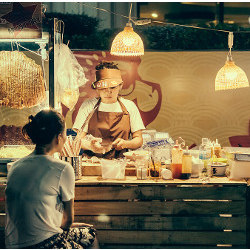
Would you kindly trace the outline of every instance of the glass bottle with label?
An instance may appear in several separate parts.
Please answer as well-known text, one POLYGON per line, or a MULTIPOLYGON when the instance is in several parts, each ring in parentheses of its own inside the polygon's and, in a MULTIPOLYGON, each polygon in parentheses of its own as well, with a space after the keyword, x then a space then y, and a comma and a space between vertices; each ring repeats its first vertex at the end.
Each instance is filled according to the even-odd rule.
POLYGON ((182 161, 182 168, 181 179, 189 179, 191 177, 192 167, 192 156, 189 151, 187 146, 186 149, 183 154, 182 161))
POLYGON ((149 166, 149 172, 150 178, 154 179, 158 179, 161 178, 161 157, 160 152, 156 149, 158 148, 156 148, 152 150, 151 159, 150 157, 149 166))
POLYGON ((174 180, 175 179, 181 178, 182 168, 182 161, 183 151, 179 144, 178 145, 178 140, 176 140, 176 143, 172 149, 171 154, 172 152, 172 159, 171 168, 174 180))
POLYGON ((202 138, 202 143, 199 148, 199 159, 201 159, 203 161, 204 165, 200 172, 200 178, 202 182, 206 183, 210 181, 211 173, 211 165, 210 161, 211 155, 211 148, 209 144, 208 146, 208 139, 206 138, 202 138))
POLYGON ((213 148, 214 148, 213 151, 215 152, 213 152, 216 157, 219 158, 221 157, 221 146, 218 142, 218 139, 216 139, 216 141, 213 148))

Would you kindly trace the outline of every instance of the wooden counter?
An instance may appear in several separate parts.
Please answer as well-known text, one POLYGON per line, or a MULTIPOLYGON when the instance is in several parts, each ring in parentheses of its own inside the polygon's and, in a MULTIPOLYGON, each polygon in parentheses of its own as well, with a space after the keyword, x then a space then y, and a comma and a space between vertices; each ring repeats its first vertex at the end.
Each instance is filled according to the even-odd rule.
POLYGON ((197 179, 184 180, 158 181, 150 180, 144 181, 138 180, 134 177, 128 177, 124 180, 103 180, 98 177, 84 177, 76 182, 75 215, 75 221, 92 224, 98 229, 98 237, 102 248, 214 248, 218 247, 235 248, 245 248, 247 245, 247 216, 246 203, 247 191, 247 183, 244 181, 230 181, 226 178, 212 178, 209 184, 204 185, 197 179))
MULTIPOLYGON (((136 180, 136 177, 128 177, 124 180, 103 180, 99 177, 84 177, 80 180, 76 181, 75 198, 75 222, 83 222, 94 225, 97 230, 101 248, 217 248, 245 248, 249 247, 248 240, 248 231, 247 224, 249 211, 248 198, 248 186, 246 181, 230 181, 225 177, 212 178, 210 183, 204 185, 198 181, 200 179, 160 181, 148 180, 144 181, 140 180, 136 180)), ((4 201, 1 201, 3 194, 4 182, 0 186, 0 212, 4 213, 4 201)))

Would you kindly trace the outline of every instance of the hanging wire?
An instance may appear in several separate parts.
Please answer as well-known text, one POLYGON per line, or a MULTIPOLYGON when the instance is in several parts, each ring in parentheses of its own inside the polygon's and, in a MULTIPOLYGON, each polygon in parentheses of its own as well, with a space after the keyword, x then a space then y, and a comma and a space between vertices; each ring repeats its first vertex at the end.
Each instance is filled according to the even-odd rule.
POLYGON ((16 43, 17 51, 19 51, 19 47, 18 43, 16 43))
POLYGON ((12 52, 14 50, 13 47, 13 41, 11 41, 11 46, 12 52))
MULTIPOLYGON (((109 13, 115 15, 129 19, 129 17, 124 15, 113 12, 102 8, 92 6, 88 4, 81 2, 79 2, 79 4, 92 8, 96 9, 97 10, 101 10, 101 11, 109 13)), ((133 21, 132 18, 131 20, 133 21)))
POLYGON ((204 30, 214 31, 223 32, 227 33, 231 31, 226 30, 216 29, 201 27, 189 25, 184 25, 175 23, 165 22, 153 20, 152 19, 152 23, 157 23, 169 25, 174 26, 184 27, 188 28, 192 28, 204 30))
MULTIPOLYGON (((228 33, 232 31, 227 30, 217 29, 201 27, 190 25, 185 25, 174 23, 164 22, 162 21, 152 20, 152 23, 155 23, 169 25, 182 27, 189 28, 199 29, 203 30, 214 31, 228 33)), ((79 4, 81 4, 88 7, 98 10, 99 10, 110 13, 110 14, 117 15, 121 17, 127 18, 128 19, 134 23, 136 24, 136 22, 130 17, 132 16, 127 16, 110 11, 105 9, 92 6, 85 3, 80 2, 79 4)), ((250 33, 250 31, 234 31, 234 33, 250 33)), ((131 2, 130 13, 132 8, 132 3, 131 2)))
POLYGON ((19 47, 20 47, 30 52, 39 56, 40 56, 42 55, 36 52, 26 48, 19 43, 15 41, 16 46, 19 47))
POLYGON ((45 72, 46 72, 45 69, 44 61, 45 61, 42 57, 41 55, 41 59, 42 69, 43 77, 45 84, 45 92, 47 89, 47 84, 45 72))
POLYGON ((130 24, 132 19, 131 18, 132 4, 133 3, 130 3, 130 7, 129 16, 129 22, 130 24))
POLYGON ((228 43, 229 51, 228 56, 231 60, 232 59, 232 55, 231 52, 233 45, 233 41, 234 35, 233 37, 233 32, 229 32, 228 37, 228 43))

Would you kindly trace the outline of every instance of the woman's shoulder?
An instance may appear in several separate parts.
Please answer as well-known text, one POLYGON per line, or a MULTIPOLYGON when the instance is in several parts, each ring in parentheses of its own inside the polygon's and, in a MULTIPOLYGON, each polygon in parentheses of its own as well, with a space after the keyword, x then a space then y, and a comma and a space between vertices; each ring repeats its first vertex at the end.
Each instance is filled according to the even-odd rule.
POLYGON ((120 101, 124 104, 126 108, 131 108, 132 109, 137 108, 136 104, 131 100, 120 97, 120 101))
POLYGON ((57 158, 51 157, 53 156, 48 156, 47 158, 50 163, 51 161, 51 164, 53 164, 57 166, 57 167, 61 167, 63 169, 65 167, 70 167, 72 168, 71 164, 67 162, 57 158))
POLYGON ((92 99, 87 99, 84 101, 83 102, 81 105, 81 108, 85 108, 90 106, 94 106, 98 101, 98 98, 90 98, 92 99))

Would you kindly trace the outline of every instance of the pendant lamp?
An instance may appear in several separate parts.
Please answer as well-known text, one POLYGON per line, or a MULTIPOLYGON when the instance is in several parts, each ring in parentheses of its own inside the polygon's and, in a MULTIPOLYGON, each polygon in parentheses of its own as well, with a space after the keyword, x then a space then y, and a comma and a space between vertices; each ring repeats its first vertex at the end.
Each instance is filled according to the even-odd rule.
POLYGON ((226 61, 224 66, 220 69, 216 76, 215 83, 215 91, 220 90, 234 89, 246 87, 249 87, 249 84, 248 79, 245 73, 240 67, 236 66, 232 58, 231 51, 233 44, 233 32, 229 32, 228 39, 229 52, 227 57, 227 61, 226 61))
POLYGON ((131 14, 132 4, 131 4, 129 16, 129 21, 122 32, 118 33, 112 43, 111 48, 110 54, 112 55, 119 56, 140 56, 144 55, 144 48, 143 43, 141 38, 137 33, 133 31, 133 29, 131 21, 131 14))

